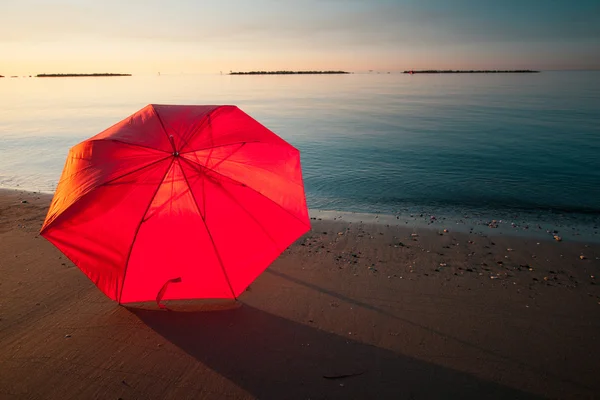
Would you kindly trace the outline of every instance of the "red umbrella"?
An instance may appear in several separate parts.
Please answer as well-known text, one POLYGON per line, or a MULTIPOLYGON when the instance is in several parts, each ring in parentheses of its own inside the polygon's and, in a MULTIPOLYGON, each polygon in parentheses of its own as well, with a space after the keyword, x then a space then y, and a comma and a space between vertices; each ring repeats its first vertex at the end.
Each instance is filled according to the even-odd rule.
POLYGON ((299 151, 235 106, 197 106, 149 105, 131 116, 71 149, 41 233, 81 269, 108 297, 121 303, 166 299, 237 298, 258 275, 287 247, 310 228, 301 171, 299 151))

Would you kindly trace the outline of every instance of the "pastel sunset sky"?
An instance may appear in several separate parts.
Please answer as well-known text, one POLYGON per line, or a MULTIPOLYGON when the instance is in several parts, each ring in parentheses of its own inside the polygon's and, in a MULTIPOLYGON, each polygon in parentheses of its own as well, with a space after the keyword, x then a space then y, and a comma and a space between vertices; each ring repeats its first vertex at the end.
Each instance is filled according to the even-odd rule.
POLYGON ((263 69, 323 70, 328 69, 393 71, 428 68, 479 69, 600 69, 600 0, 305 0, 299 1, 271 0, 234 1, 166 0, 74 0, 52 1, 30 0, 0 0, 0 75, 11 75, 65 72, 125 72, 137 74, 174 73, 211 73, 263 69))

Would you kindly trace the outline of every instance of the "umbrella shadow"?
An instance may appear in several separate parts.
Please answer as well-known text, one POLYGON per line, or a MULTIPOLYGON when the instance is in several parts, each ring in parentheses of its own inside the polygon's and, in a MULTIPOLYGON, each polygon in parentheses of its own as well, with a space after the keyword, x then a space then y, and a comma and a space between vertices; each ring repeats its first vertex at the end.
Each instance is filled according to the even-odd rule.
POLYGON ((513 357, 493 351, 482 346, 477 345, 440 331, 420 324, 409 319, 400 317, 375 306, 349 297, 331 290, 326 289, 312 283, 304 281, 283 273, 269 269, 267 273, 319 292, 331 296, 355 306, 373 311, 385 316, 429 332, 455 342, 463 346, 474 349, 480 352, 505 361, 515 366, 537 372, 543 376, 548 376, 557 381, 565 383, 584 390, 594 390, 588 386, 560 376, 553 374, 548 371, 535 367, 513 357))
POLYGON ((471 375, 402 355, 283 318, 244 304, 238 308, 217 312, 169 312, 134 308, 129 310, 149 327, 202 363, 258 398, 265 399, 376 398, 412 399, 429 398, 487 398, 540 398, 524 392, 477 378, 471 375))

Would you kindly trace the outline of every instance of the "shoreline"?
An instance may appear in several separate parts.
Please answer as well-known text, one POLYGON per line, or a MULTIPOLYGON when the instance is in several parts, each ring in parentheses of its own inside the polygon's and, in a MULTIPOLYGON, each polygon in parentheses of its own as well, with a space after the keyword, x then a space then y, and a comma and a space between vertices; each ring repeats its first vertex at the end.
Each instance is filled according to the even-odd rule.
POLYGON ((556 240, 553 236, 559 236, 562 240, 566 240, 579 242, 600 243, 600 230, 596 224, 564 224, 558 221, 526 220, 519 217, 494 219, 477 216, 441 214, 433 215, 424 212, 388 214, 382 213, 367 213, 331 210, 324 210, 310 209, 311 219, 343 220, 348 222, 361 223, 370 223, 401 226, 420 229, 424 228, 435 231, 450 230, 458 232, 482 235, 505 236, 543 240, 556 240))
MULTIPOLYGON (((440 231, 444 229, 465 233, 485 235, 494 235, 509 236, 542 240, 554 240, 555 234, 563 240, 591 243, 600 243, 600 222, 584 224, 575 224, 557 220, 551 221, 543 219, 522 219, 517 213, 511 218, 501 218, 483 217, 479 215, 439 214, 434 215, 424 212, 377 213, 316 209, 310 208, 309 213, 312 220, 327 220, 334 221, 339 220, 356 223, 368 223, 401 226, 417 229, 425 228, 435 231, 440 231)), ((25 195, 32 194, 47 196, 50 202, 54 193, 13 188, 0 187, 0 195, 5 191, 21 192, 25 195)))

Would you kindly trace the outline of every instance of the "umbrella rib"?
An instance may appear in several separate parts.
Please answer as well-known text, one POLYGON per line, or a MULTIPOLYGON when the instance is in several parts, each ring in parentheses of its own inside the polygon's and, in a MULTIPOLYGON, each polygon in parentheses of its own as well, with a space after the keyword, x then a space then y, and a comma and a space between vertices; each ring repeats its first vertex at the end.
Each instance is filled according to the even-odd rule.
MULTIPOLYGON (((182 144, 181 148, 185 147, 186 144, 187 146, 187 141, 180 135, 178 135, 178 138, 183 141, 183 146, 182 144)), ((166 125, 174 132, 176 132, 172 125, 167 122, 166 125)), ((161 124, 162 126, 163 122, 162 119, 159 117, 161 124)), ((166 132, 166 130, 163 124, 163 128, 166 132)), ((176 151, 175 147, 173 150, 176 151)), ((157 115, 158 117, 158 113, 156 113, 157 115)), ((169 138, 170 140, 170 137, 169 138)))
POLYGON ((279 204, 250 186, 247 185, 237 180, 225 175, 210 168, 204 166, 194 161, 184 157, 185 160, 198 166, 214 173, 220 176, 230 180, 242 186, 247 187, 258 194, 271 202, 279 207, 283 210, 288 214, 293 217, 301 223, 307 227, 306 223, 279 204))
POLYGON ((102 139, 93 139, 87 140, 91 142, 108 141, 119 143, 131 146, 143 148, 155 151, 166 153, 171 153, 157 148, 126 142, 125 141, 109 138, 104 138, 102 139))
POLYGON ((126 278, 126 274, 128 267, 133 248, 135 244, 138 234, 146 215, 148 212, 157 194, 172 166, 174 162, 174 157, 170 163, 152 196, 144 213, 135 231, 133 239, 127 255, 125 266, 123 274, 123 281, 121 285, 121 289, 117 298, 120 305, 125 282, 126 278))
POLYGON ((163 122, 162 119, 155 108, 153 104, 152 106, 152 109, 159 121, 163 131, 167 137, 167 139, 171 145, 174 153, 175 151, 176 153, 176 149, 173 142, 172 142, 170 137, 169 134, 168 134, 163 122))
MULTIPOLYGON (((217 106, 217 107, 210 111, 205 115, 204 116, 196 132, 200 132, 204 130, 205 126, 212 123, 211 118, 217 117, 219 113, 218 111, 222 110, 222 106, 217 106), (214 115, 212 114, 218 114, 216 115, 212 116, 214 115)), ((182 153, 183 148, 188 145, 188 142, 185 142, 182 146, 180 150, 179 150, 181 155, 182 153)))
POLYGON ((231 146, 240 144, 255 143, 261 143, 261 141, 257 140, 249 140, 247 141, 242 141, 230 143, 214 146, 207 147, 199 149, 186 151, 184 152, 180 152, 181 155, 186 154, 198 152, 207 150, 211 150, 217 148, 231 146))
POLYGON ((218 260, 227 283, 235 300, 237 297, 233 289, 222 260, 211 233, 206 222, 205 217, 200 210, 198 202, 190 185, 187 177, 184 170, 180 164, 181 171, 185 181, 191 194, 195 204, 198 212, 203 222, 207 233, 211 241, 216 256, 218 260))
MULTIPOLYGON (((240 146, 233 151, 228 155, 213 166, 213 168, 219 165, 228 159, 234 154, 238 151, 244 146, 246 145, 246 142, 240 142, 240 146)), ((203 208, 204 214, 206 211, 206 204, 205 206, 206 200, 204 190, 204 181, 203 184, 203 208)), ((207 158, 206 163, 208 163, 209 159, 208 160, 207 158)), ((213 147, 212 149, 211 147, 211 153, 212 151, 213 147)))
POLYGON ((102 183, 93 189, 107 185, 117 180, 137 172, 141 171, 141 170, 149 167, 171 158, 171 156, 169 155, 153 162, 131 171, 102 183))
MULTIPOLYGON (((226 161, 231 157, 243 147, 246 145, 246 142, 240 142, 240 146, 235 149, 229 154, 225 157, 220 160, 215 164, 211 167, 213 168, 215 168, 219 165, 226 161)), ((210 157, 208 157, 206 161, 206 165, 210 161, 210 157)), ((209 167, 204 166, 207 168, 209 167)), ((198 164, 200 164, 199 161, 198 164)))
MULTIPOLYGON (((168 159, 171 156, 167 156, 151 163, 145 165, 134 170, 128 172, 122 175, 120 175, 98 185, 92 187, 84 194, 71 203, 69 207, 71 207, 78 202, 84 197, 96 189, 107 185, 117 180, 125 177, 134 173, 141 171, 141 170, 152 166, 168 159)), ((42 232, 48 229, 50 225, 54 223, 58 219, 62 213, 55 217, 44 226, 41 232, 42 232)))
POLYGON ((224 187, 222 183, 217 180, 215 181, 219 187, 225 194, 228 197, 240 207, 256 224, 263 232, 273 243, 279 252, 283 252, 279 245, 275 240, 269 233, 265 227, 241 204, 231 193, 231 192, 224 187))
MULTIPOLYGON (((210 124, 210 118, 212 114, 213 113, 219 108, 217 107, 202 117, 202 118, 195 132, 195 134, 202 131, 209 122, 210 124)), ((179 151, 181 155, 182 151, 189 143, 188 141, 183 140, 183 144, 179 150, 179 151)), ((192 134, 189 134, 190 138, 192 137, 192 134)), ((191 128, 190 131, 191 133, 191 128)))
MULTIPOLYGON (((116 178, 111 179, 110 181, 105 182, 99 186, 113 181, 128 175, 128 174, 136 172, 146 167, 154 164, 169 158, 167 155, 166 157, 148 164, 135 170, 129 172, 116 178)), ((96 167, 96 165, 89 165, 86 167, 81 169, 59 181, 59 184, 66 180, 72 179, 75 176, 89 169, 96 167)), ((162 152, 169 154, 171 154, 167 152, 162 151, 164 150, 153 149, 162 152)), ((117 141, 115 139, 115 142, 123 143, 128 144, 128 143, 117 141)), ((153 148, 147 147, 149 150, 153 148)), ((146 147, 144 146, 137 146, 140 147, 146 147)), ((82 157, 77 159, 83 159, 82 157)), ((93 141, 98 141, 97 139, 93 141)), ((101 139, 104 140, 106 139, 101 139)))

